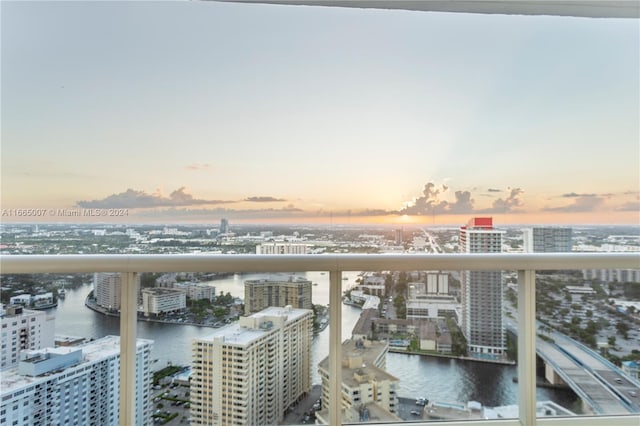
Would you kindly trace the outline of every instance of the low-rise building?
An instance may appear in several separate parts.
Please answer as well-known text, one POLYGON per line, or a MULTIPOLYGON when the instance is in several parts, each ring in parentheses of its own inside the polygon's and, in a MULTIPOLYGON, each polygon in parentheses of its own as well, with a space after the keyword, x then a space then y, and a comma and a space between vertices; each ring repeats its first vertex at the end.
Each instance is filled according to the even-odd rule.
POLYGON ((203 283, 185 282, 175 282, 171 288, 178 289, 184 291, 189 299, 196 300, 208 300, 211 302, 215 301, 216 296, 215 287, 203 283))
POLYGON ((435 295, 431 296, 420 296, 422 297, 407 300, 406 305, 406 318, 408 319, 441 318, 452 316, 458 318, 458 313, 460 310, 460 304, 454 296, 446 296, 435 295))
POLYGON ((308 254, 308 245, 304 243, 280 242, 266 242, 256 246, 256 254, 308 254))
POLYGON ((186 309, 186 295, 185 291, 177 289, 161 288, 146 288, 142 290, 142 303, 144 315, 148 316, 152 315, 156 316, 162 314, 172 312, 180 312, 186 309))
POLYGON ((391 319, 379 318, 375 320, 375 325, 374 325, 378 338, 389 338, 395 335, 416 335, 419 324, 416 320, 408 319, 391 319))

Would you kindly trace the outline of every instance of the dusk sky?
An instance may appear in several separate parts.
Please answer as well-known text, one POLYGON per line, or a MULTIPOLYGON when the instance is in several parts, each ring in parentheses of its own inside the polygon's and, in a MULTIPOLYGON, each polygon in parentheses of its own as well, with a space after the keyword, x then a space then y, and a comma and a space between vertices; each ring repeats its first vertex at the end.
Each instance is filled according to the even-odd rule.
MULTIPOLYGON (((463 224, 473 215, 493 215, 499 223, 640 224, 640 29, 639 20, 460 14, 300 6, 256 5, 210 2, 2 2, 2 209, 127 208, 128 217, 113 221, 182 223, 195 222, 217 223, 223 216, 231 222, 311 222, 463 224)), ((26 221, 12 215, 1 221, 26 221)))

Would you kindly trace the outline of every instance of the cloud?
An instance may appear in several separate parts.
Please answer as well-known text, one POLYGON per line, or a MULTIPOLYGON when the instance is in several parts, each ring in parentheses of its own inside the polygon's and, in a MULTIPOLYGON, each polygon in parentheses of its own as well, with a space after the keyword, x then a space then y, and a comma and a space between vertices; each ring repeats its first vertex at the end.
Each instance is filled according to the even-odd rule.
POLYGON ((255 196, 251 197, 248 197, 244 199, 244 201, 253 202, 283 202, 287 200, 283 199, 282 199, 269 196, 255 196))
POLYGON ((624 204, 615 210, 620 211, 629 211, 640 212, 640 201, 636 201, 634 202, 629 202, 624 204))
POLYGON ((150 194, 143 191, 128 189, 124 192, 110 195, 102 199, 88 201, 86 200, 76 202, 78 206, 84 208, 143 208, 199 205, 222 204, 232 203, 235 201, 213 200, 197 199, 187 192, 184 186, 170 193, 169 197, 164 197, 158 193, 150 194))
POLYGON ((185 165, 185 169, 192 171, 207 170, 211 168, 211 165, 207 163, 193 163, 186 166, 185 165))
POLYGON ((589 212, 594 211, 604 202, 603 198, 594 196, 587 194, 587 195, 578 197, 573 200, 573 204, 568 205, 559 207, 548 207, 543 209, 543 211, 562 212, 589 212))
POLYGON ((561 197, 566 198, 572 198, 591 197, 595 197, 598 195, 593 193, 591 194, 580 194, 573 192, 570 193, 562 194, 561 197))
POLYGON ((512 188, 510 192, 508 197, 504 199, 500 198, 494 201, 492 207, 488 209, 483 209, 478 212, 485 213, 503 213, 514 212, 514 209, 523 205, 523 203, 520 197, 524 191, 520 188, 512 188))
POLYGON ((474 200, 471 196, 471 191, 455 191, 455 202, 449 204, 449 212, 454 214, 465 213, 470 213, 474 211, 474 200))
POLYGON ((423 196, 414 199, 412 203, 399 211, 399 214, 414 215, 455 214, 469 213, 474 211, 474 201, 470 191, 454 191, 455 202, 450 202, 439 199, 440 194, 445 192, 450 188, 444 184, 439 188, 434 183, 430 182, 425 185, 423 192, 423 196))
MULTIPOLYGON (((443 185, 442 188, 438 188, 434 183, 430 182, 425 185, 423 192, 423 196, 417 198, 409 205, 402 209, 396 213, 411 215, 449 214, 492 213, 516 213, 521 211, 517 208, 524 206, 522 195, 525 191, 520 188, 507 188, 509 195, 505 198, 499 198, 493 201, 491 207, 479 209, 475 207, 475 200, 473 197, 473 192, 468 190, 459 190, 454 192, 454 201, 439 200, 439 196, 449 188, 443 185)), ((480 194, 481 197, 495 197, 492 193, 504 192, 503 190, 492 188, 487 188, 488 194, 480 194)))
POLYGON ((439 195, 447 191, 448 187, 444 185, 439 189, 434 183, 430 182, 425 185, 423 192, 423 196, 414 199, 411 205, 407 206, 400 211, 401 214, 416 215, 428 214, 445 213, 449 205, 448 201, 439 201, 439 195))

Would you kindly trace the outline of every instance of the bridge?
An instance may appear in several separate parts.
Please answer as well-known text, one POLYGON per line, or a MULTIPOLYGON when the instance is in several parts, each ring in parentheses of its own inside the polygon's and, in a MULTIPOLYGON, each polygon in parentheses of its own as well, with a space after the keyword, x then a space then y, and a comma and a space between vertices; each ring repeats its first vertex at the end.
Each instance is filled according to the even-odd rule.
MULTIPOLYGON (((546 341, 539 337, 536 340, 536 353, 545 362, 545 377, 553 384, 567 384, 594 413, 601 415, 615 415, 635 413, 640 413, 640 384, 632 380, 619 368, 591 349, 561 333, 552 331, 546 335, 554 341, 546 341)), ((508 321, 507 328, 510 332, 517 334, 517 325, 508 321)))

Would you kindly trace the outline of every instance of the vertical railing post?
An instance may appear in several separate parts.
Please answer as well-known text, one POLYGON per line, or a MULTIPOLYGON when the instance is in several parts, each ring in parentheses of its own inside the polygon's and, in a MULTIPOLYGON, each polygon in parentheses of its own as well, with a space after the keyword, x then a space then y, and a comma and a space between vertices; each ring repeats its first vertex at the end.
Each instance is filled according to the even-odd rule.
POLYGON ((329 424, 334 425, 341 425, 341 374, 342 370, 341 365, 341 345, 342 335, 341 337, 342 323, 341 317, 342 309, 342 271, 330 271, 330 330, 329 337, 330 341, 329 352, 329 424))
POLYGON ((119 424, 122 426, 136 425, 136 333, 137 311, 137 273, 121 273, 120 298, 120 377, 119 402, 119 424))
POLYGON ((535 270, 518 270, 518 344, 517 348, 518 380, 518 395, 519 417, 520 423, 524 426, 535 426, 536 422, 536 328, 535 305, 535 270))

